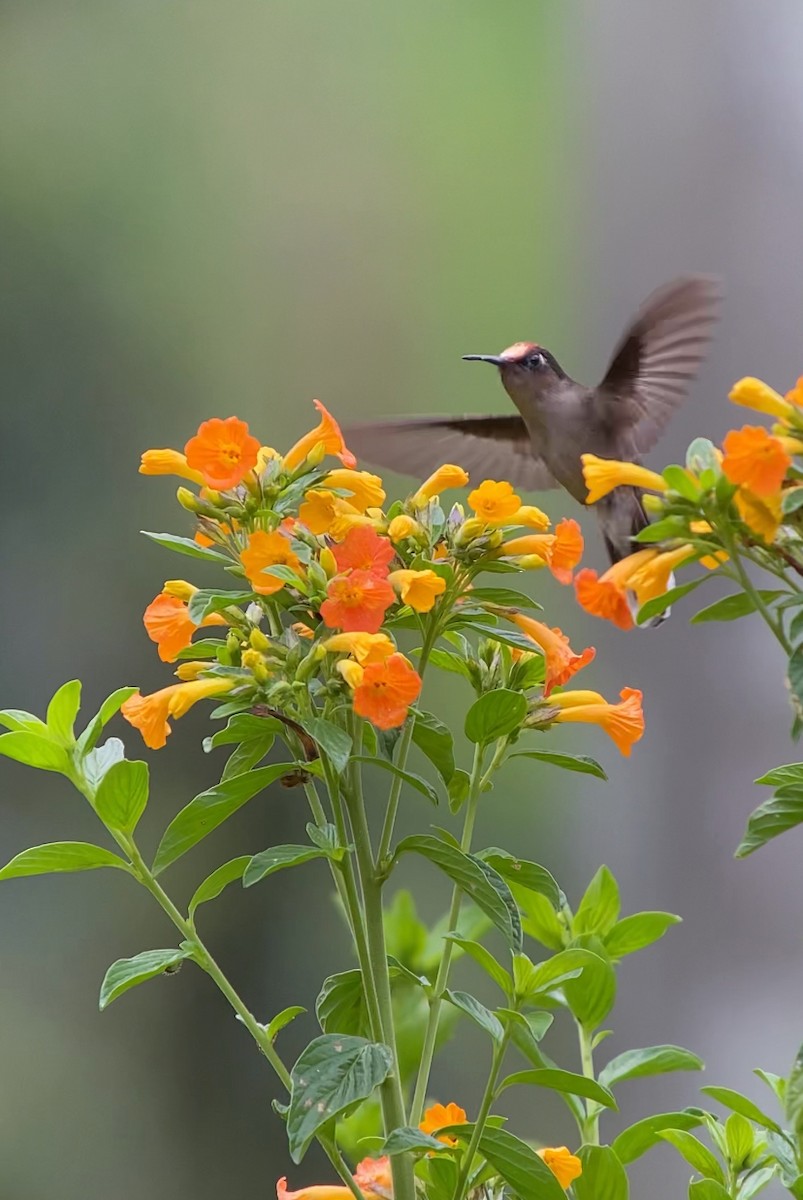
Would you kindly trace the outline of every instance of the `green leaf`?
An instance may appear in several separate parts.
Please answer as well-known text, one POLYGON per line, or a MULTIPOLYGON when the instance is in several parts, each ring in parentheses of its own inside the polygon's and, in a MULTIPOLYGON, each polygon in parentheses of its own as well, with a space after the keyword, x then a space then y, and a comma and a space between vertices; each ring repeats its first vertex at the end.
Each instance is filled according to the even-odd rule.
POLYGON ((69 769, 69 760, 66 750, 60 745, 46 737, 27 731, 13 731, 0 735, 0 753, 16 761, 35 768, 64 773, 69 769))
POLYGON ((676 516, 667 516, 643 528, 632 540, 640 545, 663 541, 676 538, 687 538, 688 523, 684 518, 676 516))
POLYGON ((393 1065, 393 1057, 389 1047, 357 1037, 334 1034, 315 1038, 301 1054, 291 1072, 291 1095, 287 1118, 287 1130, 290 1153, 293 1163, 300 1163, 318 1129, 357 1101, 366 1099, 387 1077, 393 1065))
POLYGON ((729 1200, 731 1193, 720 1183, 712 1179, 693 1180, 689 1185, 688 1192, 689 1200, 729 1200))
POLYGON ((47 738, 49 736, 46 724, 39 718, 23 710, 8 709, 0 711, 0 725, 16 732, 31 732, 47 738))
POLYGON ((769 1087, 780 1104, 783 1109, 785 1104, 786 1082, 785 1078, 774 1073, 757 1068, 752 1072, 769 1087))
POLYGON ((402 780, 424 796, 436 807, 439 803, 438 793, 433 786, 419 775, 403 769, 385 758, 363 755, 353 756, 352 761, 369 764, 384 770, 402 780))
POLYGON ((448 934, 447 938, 468 953, 500 988, 507 995, 511 995, 513 988, 513 982, 510 974, 493 956, 490 951, 480 943, 460 936, 456 934, 448 934))
POLYGON ((101 986, 99 1002, 101 1012, 122 994, 135 986, 159 975, 171 972, 171 968, 175 968, 184 960, 191 957, 191 950, 182 948, 144 951, 131 958, 117 960, 108 969, 101 986))
POLYGON ((297 1016, 301 1015, 307 1011, 303 1006, 289 1006, 274 1016, 265 1028, 266 1033, 271 1042, 275 1042, 279 1033, 294 1020, 297 1016))
POLYGON ((274 735, 282 733, 284 729, 283 723, 272 717, 259 717, 250 713, 240 712, 232 715, 224 728, 219 730, 210 737, 204 740, 204 749, 207 753, 216 747, 233 744, 239 744, 251 740, 260 740, 268 734, 274 735))
POLYGON ((163 835, 154 860, 153 870, 156 875, 185 853, 237 811, 248 801, 282 776, 305 766, 298 763, 281 763, 270 765, 224 781, 197 796, 177 814, 163 835))
POLYGON ((539 1069, 549 1066, 549 1062, 541 1051, 538 1044, 552 1025, 554 1019, 551 1013, 543 1011, 530 1013, 526 1016, 517 1010, 500 1008, 495 1011, 505 1027, 509 1032, 514 1045, 519 1049, 526 1059, 539 1069))
POLYGON ((486 617, 487 624, 476 621, 465 621, 462 627, 494 642, 516 649, 531 651, 535 649, 533 641, 517 630, 500 627, 490 623, 491 617, 489 613, 486 617))
POLYGON ((521 1200, 565 1200, 565 1194, 556 1177, 537 1154, 524 1142, 503 1128, 486 1128, 481 1137, 479 1151, 521 1200))
MULTIPOLYGON (((736 858, 744 858, 771 840, 803 822, 803 790, 782 789, 774 796, 754 810, 750 816, 744 836, 736 851, 736 858)), ((0 736, 0 745, 4 739, 0 736)))
POLYGON ((446 649, 437 647, 430 651, 429 664, 447 672, 460 675, 471 682, 472 678, 471 673, 465 661, 458 655, 446 649))
POLYGON ((300 865, 314 859, 334 857, 330 852, 315 846, 297 845, 281 845, 266 850, 252 857, 243 875, 243 886, 247 888, 280 870, 300 865))
POLYGON ((548 948, 554 950, 561 950, 565 944, 566 930, 557 917, 553 903, 541 894, 511 884, 511 889, 522 913, 522 924, 524 932, 548 948))
POLYGON ((131 833, 135 828, 146 807, 149 793, 149 769, 144 761, 130 761, 124 759, 112 764, 102 777, 95 794, 94 807, 102 821, 110 828, 131 833))
POLYGON ((444 1153, 449 1148, 429 1134, 422 1132, 419 1128, 409 1127, 402 1127, 393 1131, 382 1146, 381 1154, 392 1157, 396 1155, 410 1151, 414 1152, 418 1151, 429 1153, 444 1153))
POLYGON ((660 1141, 662 1132, 666 1130, 688 1130, 699 1126, 702 1122, 703 1114, 701 1110, 687 1110, 657 1114, 639 1121, 627 1128, 615 1138, 612 1147, 623 1165, 635 1161, 660 1141))
POLYGON ((227 760, 221 775, 222 782, 251 771, 258 765, 271 749, 275 739, 273 733, 267 733, 261 737, 254 737, 242 742, 236 746, 227 760))
POLYGON ((332 722, 319 717, 309 719, 303 723, 305 729, 328 757, 338 775, 342 774, 349 762, 351 756, 353 743, 348 733, 332 722))
POLYGON ((61 686, 56 692, 48 705, 47 714, 47 727, 52 737, 56 740, 69 747, 74 743, 74 724, 80 707, 81 689, 81 682, 77 680, 72 680, 61 686))
POLYGON ((324 980, 315 1005, 316 1015, 322 1030, 326 1033, 339 1033, 360 1036, 367 1034, 369 1026, 363 977, 360 970, 353 969, 330 976, 324 980))
POLYGON ((574 1016, 588 1028, 594 1028, 602 1022, 614 1005, 617 985, 616 974, 605 954, 603 943, 595 935, 583 935, 573 943, 583 950, 589 951, 593 960, 578 978, 567 982, 564 991, 569 1006, 574 1016))
POLYGON ((231 607, 237 607, 250 601, 254 594, 250 591, 222 591, 218 589, 200 589, 193 594, 188 604, 188 615, 195 624, 200 625, 204 618, 231 607))
POLYGON ((79 738, 77 743, 79 751, 83 754, 87 754, 94 749, 105 726, 117 713, 124 702, 138 690, 135 686, 127 686, 117 689, 104 700, 98 712, 89 723, 79 738))
POLYGON ((729 1161, 740 1171, 745 1167, 753 1152, 755 1144, 755 1135, 750 1121, 738 1112, 732 1112, 728 1117, 725 1123, 725 1135, 729 1161))
POLYGON ((661 1045, 640 1049, 629 1050, 615 1057, 598 1073, 599 1082, 607 1086, 613 1086, 625 1080, 676 1071, 704 1069, 704 1063, 698 1056, 687 1050, 671 1045, 661 1045))
MULTIPOLYGON (((516 908, 511 895, 509 904, 503 899, 498 888, 490 882, 488 875, 479 862, 438 838, 428 835, 413 835, 401 840, 393 858, 397 859, 404 853, 416 853, 426 858, 441 869, 452 881, 481 908, 503 934, 509 946, 514 947, 518 939, 511 914, 511 907, 516 908)), ((500 886, 506 887, 501 877, 497 876, 500 886)))
POLYGON ((655 597, 640 607, 635 619, 637 625, 641 625, 655 616, 663 612, 677 601, 696 589, 709 576, 703 576, 669 590, 661 595, 655 597))
POLYGON ((104 776, 113 765, 123 760, 125 756, 125 748, 123 743, 119 738, 111 737, 106 742, 85 754, 82 766, 84 776, 91 789, 96 790, 99 786, 104 776))
POLYGON ((208 547, 203 547, 198 544, 194 540, 167 533, 157 533, 146 531, 139 531, 145 536, 157 544, 174 551, 187 556, 207 561, 229 563, 230 560, 227 555, 208 547))
POLYGON ((485 744, 511 733, 520 727, 526 715, 527 705, 525 697, 520 693, 501 688, 483 695, 469 708, 465 721, 465 735, 474 744, 485 744))
POLYGON ((775 1164, 762 1168, 752 1168, 744 1177, 741 1182, 738 1193, 739 1200, 750 1200, 768 1185, 776 1175, 777 1168, 775 1164))
POLYGON ((521 981, 521 996, 529 1003, 537 1003, 539 997, 549 997, 557 988, 563 988, 570 982, 579 978, 584 971, 596 968, 597 964, 605 965, 596 955, 584 949, 573 948, 561 951, 538 964, 531 964, 531 969, 521 981))
POLYGON ((515 884, 519 888, 545 896, 556 911, 560 909, 565 898, 556 881, 549 871, 538 864, 519 859, 498 848, 489 848, 478 855, 511 884, 515 884))
POLYGON ((801 1047, 788 1077, 785 1092, 785 1115, 795 1133, 799 1143, 803 1138, 803 1047, 801 1047))
POLYGON ((458 813, 468 797, 470 789, 470 778, 467 772, 457 767, 448 785, 449 810, 454 814, 458 813))
MULTIPOLYGON (((756 610, 756 604, 752 596, 745 593, 737 593, 721 599, 693 615, 690 619, 690 624, 697 624, 715 621, 731 621, 750 614, 756 610)), ((778 590, 759 590, 758 595, 767 605, 785 593, 778 590)))
POLYGON ((194 917, 195 912, 200 905, 217 898, 229 884, 241 880, 246 868, 252 860, 251 856, 245 855, 233 859, 225 863, 212 872, 199 886, 191 898, 188 911, 190 918, 194 917))
POLYGON ((618 959, 635 952, 659 940, 671 926, 680 922, 681 918, 675 915, 658 911, 633 914, 618 921, 604 939, 605 950, 612 959, 618 959))
POLYGON ((122 858, 103 848, 85 842, 56 842, 30 848, 17 854, 0 872, 0 880, 51 873, 84 871, 104 867, 129 868, 122 858))
POLYGON ((782 502, 781 507, 783 515, 789 515, 799 510, 803 504, 803 488, 796 487, 787 489, 782 492, 782 502))
POLYGON ((482 1029, 489 1034, 496 1043, 500 1043, 504 1035, 504 1029, 498 1018, 475 998, 467 993, 460 991, 446 990, 445 995, 448 1001, 467 1015, 482 1029))
POLYGON ((689 475, 683 467, 675 465, 665 467, 662 473, 664 479, 671 489, 690 502, 695 503, 699 500, 700 490, 698 485, 689 475))
POLYGON ((575 755, 553 752, 531 751, 518 751, 510 755, 510 758, 523 758, 534 759, 545 762, 566 770, 590 775, 603 780, 607 780, 607 775, 599 763, 593 758, 583 755, 575 755))
POLYGON ((755 780, 755 784, 772 786, 777 788, 784 787, 799 788, 803 791, 803 763, 795 763, 780 766, 771 770, 755 780))
POLYGON ((673 1145, 687 1162, 700 1174, 705 1178, 714 1180, 724 1185, 724 1175, 721 1167, 711 1151, 691 1133, 675 1129, 665 1129, 660 1132, 659 1137, 673 1145))
POLYGON ((540 1069, 519 1071, 505 1078, 499 1086, 499 1092, 508 1087, 519 1085, 537 1086, 579 1097, 587 1098, 606 1108, 618 1109, 615 1098, 608 1088, 598 1082, 583 1075, 555 1068, 542 1068, 540 1069))
POLYGON ((468 596, 469 602, 476 604, 495 604, 503 607, 526 608, 537 610, 542 610, 542 606, 531 597, 524 593, 517 590, 503 587, 473 587, 468 596))
POLYGON ((612 930, 618 919, 620 908, 620 899, 617 881, 610 870, 604 865, 599 868, 590 882, 574 916, 573 931, 577 934, 596 934, 603 937, 612 930))
POLYGON ((452 735, 447 726, 431 713, 416 710, 412 734, 414 743, 430 761, 436 769, 447 788, 455 773, 454 749, 452 735))
POLYGON ((730 1110, 743 1116, 761 1126, 777 1133, 781 1133, 781 1127, 752 1101, 738 1092, 729 1088, 714 1086, 706 1086, 701 1088, 701 1092, 716 1100, 730 1110))
POLYGON ((628 1200, 629 1186, 626 1172, 613 1147, 605 1146, 585 1145, 577 1152, 582 1164, 582 1175, 572 1184, 576 1200, 628 1200))
POLYGON ((798 704, 798 712, 803 703, 803 643, 796 646, 788 662, 787 677, 790 689, 798 704))
POLYGON ((696 437, 689 445, 686 456, 686 467, 697 476, 707 469, 718 475, 721 471, 719 453, 713 443, 708 438, 696 437))

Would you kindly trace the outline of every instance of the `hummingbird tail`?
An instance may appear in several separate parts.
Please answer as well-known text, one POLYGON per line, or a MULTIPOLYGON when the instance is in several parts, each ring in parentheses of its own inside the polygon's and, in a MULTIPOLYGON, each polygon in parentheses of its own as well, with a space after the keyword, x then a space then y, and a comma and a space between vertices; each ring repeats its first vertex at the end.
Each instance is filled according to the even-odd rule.
MULTIPOLYGON (((649 519, 643 506, 639 492, 632 487, 618 487, 596 505, 602 534, 612 564, 633 553, 639 546, 631 540, 650 524, 649 519)), ((643 623, 639 628, 652 628, 662 624, 672 611, 668 607, 664 612, 643 623)), ((639 609, 634 596, 629 594, 628 602, 634 616, 639 609)), ((672 577, 669 583, 669 588, 676 586, 672 577)))

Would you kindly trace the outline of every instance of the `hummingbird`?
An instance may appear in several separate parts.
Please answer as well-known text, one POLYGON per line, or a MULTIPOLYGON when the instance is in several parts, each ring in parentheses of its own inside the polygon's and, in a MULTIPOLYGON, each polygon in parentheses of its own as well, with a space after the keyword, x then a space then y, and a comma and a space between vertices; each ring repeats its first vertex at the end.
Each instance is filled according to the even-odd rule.
MULTIPOLYGON (((469 354, 463 360, 490 363, 498 369, 500 380, 518 412, 510 415, 424 417, 353 425, 344 431, 350 447, 369 463, 422 477, 446 461, 461 465, 472 477, 504 479, 523 490, 538 491, 561 486, 582 504, 587 494, 580 456, 585 453, 637 463, 652 448, 670 418, 682 402, 705 354, 719 312, 721 293, 717 279, 691 274, 674 280, 648 296, 617 344, 602 382, 592 388, 571 379, 550 351, 534 342, 517 342, 498 354, 469 354)), ((622 485, 594 505, 612 564, 634 551, 631 540, 649 521, 637 489, 622 485)))

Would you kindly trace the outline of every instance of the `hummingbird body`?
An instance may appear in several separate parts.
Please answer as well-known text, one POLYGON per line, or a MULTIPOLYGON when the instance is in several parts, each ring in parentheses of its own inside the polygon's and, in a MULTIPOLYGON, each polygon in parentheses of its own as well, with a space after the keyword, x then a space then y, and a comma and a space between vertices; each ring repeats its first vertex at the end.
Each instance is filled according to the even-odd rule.
MULTIPOLYGON (((467 360, 490 362, 498 368, 501 381, 519 414, 510 416, 424 418, 356 425, 345 431, 350 446, 368 461, 398 471, 422 475, 449 461, 462 465, 475 479, 502 478, 521 488, 535 491, 560 485, 582 504, 587 494, 580 455, 590 453, 605 458, 637 462, 655 442, 672 413, 683 401, 705 352, 718 312, 720 296, 717 282, 702 276, 685 276, 652 294, 636 315, 617 346, 603 380, 594 388, 573 381, 549 351, 532 342, 517 342, 498 355, 466 355, 467 360)), ((632 537, 648 524, 638 491, 620 486, 594 506, 612 563, 632 552, 632 537)))

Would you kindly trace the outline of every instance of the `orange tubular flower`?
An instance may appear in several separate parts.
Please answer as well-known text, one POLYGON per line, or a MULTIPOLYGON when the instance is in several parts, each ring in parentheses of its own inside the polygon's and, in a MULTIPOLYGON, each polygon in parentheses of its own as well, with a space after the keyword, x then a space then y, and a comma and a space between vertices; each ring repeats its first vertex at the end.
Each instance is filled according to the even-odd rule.
POLYGON ((462 468, 453 464, 445 464, 440 467, 424 482, 410 500, 414 508, 422 508, 432 499, 443 491, 464 486, 469 482, 469 476, 462 468))
MULTIPOLYGON (((548 565, 552 573, 559 582, 566 584, 572 583, 573 570, 582 557, 584 546, 583 536, 578 523, 573 519, 563 519, 557 524, 554 534, 533 534, 512 539, 504 544, 500 551, 505 555, 529 559, 535 556, 548 565)), ((523 562, 519 565, 531 565, 523 562)))
POLYGON ((797 379, 795 386, 791 390, 786 393, 785 398, 790 404, 798 408, 803 407, 803 375, 797 379))
MULTIPOLYGON (((365 1158, 356 1166, 353 1179, 366 1197, 377 1197, 383 1200, 389 1200, 392 1194, 392 1178, 389 1158, 385 1156, 378 1159, 365 1158)), ((350 1189, 342 1185, 315 1185, 292 1192, 288 1190, 286 1177, 282 1177, 276 1184, 277 1200, 353 1200, 353 1194, 350 1189)))
POLYGON ((146 451, 142 454, 139 472, 145 475, 174 475, 200 484, 204 482, 204 478, 200 471, 188 467, 186 455, 171 449, 155 449, 146 451))
POLYGON ((768 496, 761 497, 741 486, 734 496, 734 503, 741 519, 749 528, 760 536, 765 543, 770 544, 774 541, 782 521, 782 496, 780 491, 768 496))
POLYGON ((514 493, 512 485, 507 481, 498 482, 486 480, 469 494, 468 502, 478 518, 489 523, 494 523, 507 520, 519 511, 521 504, 520 497, 514 493))
MULTIPOLYGON (((199 626, 189 618, 187 604, 176 596, 162 593, 148 605, 143 616, 143 622, 149 637, 157 646, 160 659, 164 662, 174 662, 181 651, 191 644, 192 638, 199 626)), ((216 613, 205 618, 201 624, 205 626, 228 624, 220 614, 216 613)))
POLYGON ((574 581, 576 598, 581 607, 590 614, 609 620, 623 630, 632 629, 634 623, 627 597, 628 577, 657 556, 659 552, 653 548, 636 552, 617 562, 598 578, 597 571, 587 568, 579 572, 574 581))
POLYGON ((387 576, 389 564, 395 556, 395 550, 388 538, 379 536, 370 524, 351 528, 340 544, 332 548, 339 574, 351 570, 360 570, 370 572, 381 577, 387 576))
POLYGON ((564 684, 595 657, 596 650, 592 647, 588 647, 579 654, 573 653, 568 639, 559 628, 550 628, 543 623, 520 613, 509 616, 509 620, 542 649, 544 655, 546 670, 544 689, 544 697, 549 696, 553 688, 564 684))
MULTIPOLYGON (((434 1104, 425 1111, 423 1118, 419 1125, 421 1131, 428 1134, 435 1135, 440 1128, 466 1123, 466 1111, 452 1101, 448 1105, 434 1104)), ((457 1139, 448 1135, 436 1139, 448 1146, 457 1146, 457 1139)))
MULTIPOLYGON (((705 555, 699 559, 700 564, 708 570, 715 570, 722 562, 726 562, 729 557, 728 553, 723 550, 718 550, 709 555, 705 555)), ((713 533, 713 529, 709 522, 702 520, 690 521, 689 528, 692 533, 703 535, 713 533)))
POLYGON ((174 684, 147 696, 142 696, 139 691, 126 700, 121 708, 122 715, 131 725, 139 730, 146 745, 152 749, 161 749, 172 731, 168 721, 168 717, 179 718, 201 699, 222 694, 236 686, 238 681, 232 678, 209 678, 174 684))
POLYGON ((392 572, 389 577, 389 582, 400 591, 403 602, 419 613, 425 613, 431 611, 438 596, 442 595, 446 588, 446 581, 440 576, 430 569, 418 570, 403 569, 392 572))
POLYGON ((598 724, 611 738, 624 757, 629 757, 634 743, 640 740, 644 732, 644 719, 642 707, 642 692, 632 688, 624 688, 620 693, 620 703, 610 704, 598 693, 587 691, 564 692, 550 698, 550 704, 559 710, 554 719, 558 723, 574 722, 598 724))
POLYGON ((779 491, 792 460, 779 440, 768 433, 763 427, 746 426, 739 430, 730 431, 722 442, 725 455, 722 464, 723 472, 732 483, 743 485, 758 496, 769 496, 779 491))
POLYGON ((351 632, 337 634, 325 640, 322 645, 326 652, 352 655, 359 664, 365 665, 372 662, 381 662, 397 651, 394 643, 386 634, 378 633, 351 632))
POLYGON ((583 473, 588 493, 585 503, 591 506, 607 495, 617 486, 632 486, 642 489, 663 492, 667 491, 667 485, 662 476, 640 465, 624 461, 603 459, 591 454, 582 454, 581 458, 583 473))
POLYGON ((316 399, 313 404, 322 417, 318 426, 298 440, 284 457, 284 466, 287 471, 293 470, 303 463, 319 444, 323 444, 326 454, 338 457, 346 468, 356 468, 356 458, 347 448, 339 425, 320 401, 316 399))
POLYGON ((248 579, 255 592, 264 595, 273 595, 285 586, 285 580, 264 573, 266 568, 277 565, 283 565, 300 574, 303 570, 301 562, 293 551, 289 539, 279 532, 257 531, 249 535, 247 548, 241 552, 240 557, 248 579))
POLYGON ((390 729, 402 725, 406 719, 409 706, 416 700, 421 691, 422 681, 415 669, 404 656, 397 652, 380 662, 369 662, 363 668, 354 662, 350 665, 357 671, 347 669, 349 659, 337 664, 345 680, 353 689, 353 705, 355 713, 369 720, 380 729, 390 729))
POLYGON ((694 548, 688 543, 671 550, 660 552, 630 574, 627 581, 627 587, 635 592, 639 607, 649 600, 665 593, 669 588, 672 571, 695 554, 694 548))
POLYGON ((582 1163, 578 1157, 570 1153, 566 1146, 552 1148, 546 1148, 536 1151, 539 1156, 555 1175, 561 1187, 565 1190, 582 1174, 582 1163))
POLYGON ((351 494, 347 500, 357 511, 362 512, 369 508, 381 506, 386 496, 381 478, 366 471, 359 471, 340 468, 329 473, 321 482, 322 488, 348 490, 351 494))
POLYGON ((359 569, 335 576, 330 582, 327 589, 327 598, 321 606, 321 615, 326 625, 332 628, 339 628, 346 632, 358 632, 377 633, 382 624, 386 610, 395 600, 395 593, 387 580, 370 571, 359 569))
POLYGON ((200 473, 206 486, 218 491, 224 491, 237 486, 256 465, 260 449, 260 441, 249 434, 248 424, 235 417, 224 419, 214 418, 201 424, 197 434, 187 442, 185 449, 188 465, 200 473))

